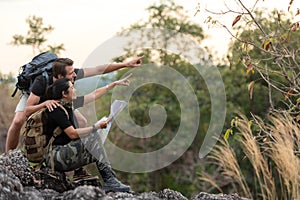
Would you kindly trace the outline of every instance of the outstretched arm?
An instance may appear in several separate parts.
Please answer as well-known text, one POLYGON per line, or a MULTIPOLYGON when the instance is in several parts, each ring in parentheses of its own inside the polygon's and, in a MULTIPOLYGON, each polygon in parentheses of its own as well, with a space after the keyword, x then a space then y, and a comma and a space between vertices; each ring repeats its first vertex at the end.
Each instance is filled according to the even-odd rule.
POLYGON ((67 127, 64 131, 68 136, 71 140, 78 139, 80 137, 85 136, 97 130, 98 129, 105 129, 110 122, 112 120, 109 118, 104 121, 100 121, 96 122, 93 126, 82 128, 78 128, 76 129, 72 126, 67 127))
POLYGON ((128 62, 120 63, 115 63, 103 65, 100 65, 93 68, 83 68, 84 73, 84 77, 88 77, 97 75, 109 73, 119 69, 127 67, 132 67, 130 68, 141 66, 142 62, 142 60, 144 56, 142 56, 128 62))
POLYGON ((94 101, 99 98, 105 94, 110 90, 114 88, 115 86, 120 85, 125 86, 129 86, 130 82, 129 78, 133 75, 131 74, 128 75, 128 76, 124 78, 117 81, 115 81, 103 87, 99 88, 98 88, 92 92, 84 96, 84 103, 82 104, 86 104, 91 102, 94 101))

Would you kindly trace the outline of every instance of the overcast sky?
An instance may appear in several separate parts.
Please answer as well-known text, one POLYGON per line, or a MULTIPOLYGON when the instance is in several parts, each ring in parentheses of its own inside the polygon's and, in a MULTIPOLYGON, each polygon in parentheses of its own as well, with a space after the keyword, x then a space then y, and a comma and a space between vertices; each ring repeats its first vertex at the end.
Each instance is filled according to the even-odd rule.
MULTIPOLYGON (((48 35, 49 44, 57 44, 64 43, 66 50, 61 57, 69 57, 74 60, 76 66, 81 66, 89 54, 98 46, 105 41, 111 38, 123 28, 128 26, 142 19, 146 19, 148 15, 145 9, 150 5, 160 0, 111 0, 107 1, 93 0, 86 1, 82 0, 63 1, 59 0, 0 0, 0 24, 1 28, 0 37, 0 53, 1 57, 0 68, 0 72, 5 74, 11 72, 16 75, 18 71, 19 66, 31 60, 33 55, 30 47, 16 47, 9 45, 14 34, 20 34, 25 35, 28 28, 25 19, 32 14, 43 18, 46 25, 51 25, 55 28, 53 32, 48 35)), ((209 45, 213 51, 219 51, 220 55, 227 49, 226 45, 229 40, 229 37, 225 30, 217 29, 208 29, 207 25, 203 23, 208 14, 201 11, 205 8, 216 11, 225 9, 223 0, 175 0, 176 3, 183 6, 188 12, 191 21, 198 23, 204 28, 206 34, 210 35, 209 39, 202 45, 209 45), (194 16, 197 5, 200 1, 201 13, 194 16)), ((278 1, 268 0, 264 0, 274 6, 287 10, 289 0, 282 0, 278 1)), ((299 0, 293 2, 296 9, 299 4, 299 0)), ((228 17, 228 24, 231 24, 233 18, 228 17)), ((234 2, 234 0, 227 0, 226 3, 234 2)), ((252 0, 246 0, 250 3, 255 2, 252 0)), ((105 58, 109 61, 112 58, 105 58)))

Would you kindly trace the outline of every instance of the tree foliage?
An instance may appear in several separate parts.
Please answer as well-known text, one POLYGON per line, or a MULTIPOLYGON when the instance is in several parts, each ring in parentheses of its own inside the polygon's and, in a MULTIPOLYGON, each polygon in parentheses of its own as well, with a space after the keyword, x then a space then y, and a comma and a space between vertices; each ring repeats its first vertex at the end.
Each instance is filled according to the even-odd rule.
MULTIPOLYGON (((137 191, 152 190, 160 190, 167 187, 180 191, 185 195, 190 195, 191 191, 195 191, 196 187, 194 176, 194 167, 197 161, 196 157, 198 153, 200 144, 200 138, 203 138, 205 131, 208 127, 210 115, 203 111, 210 105, 207 89, 204 82, 195 68, 181 56, 167 51, 169 47, 173 45, 182 52, 186 51, 190 48, 190 44, 183 39, 179 39, 174 43, 174 34, 185 34, 197 41, 201 42, 204 38, 203 29, 197 24, 190 22, 183 7, 176 4, 173 1, 169 0, 148 7, 149 19, 135 24, 120 33, 122 35, 126 35, 129 31, 139 29, 141 34, 126 47, 127 54, 116 58, 115 61, 119 62, 131 56, 144 55, 143 63, 153 63, 150 67, 156 72, 165 67, 170 67, 185 77, 191 86, 201 104, 200 108, 203 113, 201 120, 202 124, 196 137, 196 141, 180 159, 167 167, 153 172, 139 175, 131 174, 123 174, 137 191), (158 39, 154 31, 147 34, 142 30, 151 28, 152 31, 156 28, 167 30, 172 30, 158 39), (139 49, 140 43, 144 44, 148 43, 157 44, 164 48, 156 49, 139 49), (145 186, 145 179, 147 184, 145 186)), ((139 87, 132 95, 128 104, 131 118, 134 120, 135 124, 143 127, 151 123, 149 116, 149 109, 158 104, 164 107, 167 115, 167 118, 163 128, 156 135, 149 138, 136 138, 125 135, 117 127, 113 127, 109 137, 117 145, 123 149, 133 152, 152 152, 161 148, 168 144, 175 136, 178 130, 180 124, 181 114, 181 110, 178 98, 170 89, 155 83, 148 83, 139 87)), ((198 59, 203 63, 198 63, 203 65, 211 63, 209 57, 204 51, 195 53, 198 59)), ((116 74, 118 79, 128 71, 124 69, 116 74)), ((147 72, 147 77, 152 77, 156 75, 147 72)), ((183 84, 173 79, 173 84, 183 84)), ((186 137, 190 137, 190 133, 186 132, 186 137)), ((191 125, 196 122, 190 121, 191 125)), ((183 96, 185 91, 181 91, 183 96)), ((167 79, 167 73, 165 78, 167 79)), ((107 101, 107 99, 102 100, 107 101)))
POLYGON ((26 35, 15 34, 13 37, 13 40, 10 44, 18 46, 22 45, 26 46, 30 46, 34 55, 39 52, 48 51, 53 52, 59 55, 61 51, 65 50, 64 45, 65 44, 55 45, 46 45, 47 40, 46 35, 50 33, 54 30, 54 27, 50 25, 44 25, 43 18, 39 17, 32 15, 34 16, 29 16, 26 20, 27 25, 28 23, 29 29, 26 35))
MULTIPOLYGON (((233 20, 231 28, 223 24, 219 21, 215 21, 223 26, 235 40, 230 49, 229 59, 231 62, 231 67, 241 68, 247 74, 253 77, 249 80, 250 88, 255 87, 257 83, 265 85, 268 89, 268 100, 270 108, 274 110, 284 109, 293 111, 298 106, 299 92, 299 39, 299 26, 300 22, 294 20, 294 14, 286 10, 287 12, 275 10, 272 12, 266 12, 258 9, 257 6, 260 1, 255 2, 252 7, 246 7, 243 0, 237 0, 240 10, 235 10, 228 8, 230 10, 218 14, 235 13, 236 16, 233 20), (282 102, 286 104, 285 108, 277 102, 280 95, 282 102)), ((293 5, 293 1, 290 1, 289 10, 293 5)), ((250 90, 252 96, 256 95, 250 90)), ((296 15, 300 14, 297 11, 296 15)))
POLYGON ((284 15, 274 11, 268 14, 264 13, 261 11, 255 11, 256 20, 261 24, 262 28, 260 29, 259 28, 251 30, 247 29, 241 32, 239 38, 244 42, 242 46, 239 42, 235 42, 232 47, 232 59, 237 61, 236 65, 244 66, 246 73, 252 74, 253 78, 252 85, 257 83, 264 84, 268 89, 269 93, 268 98, 269 106, 273 109, 279 109, 292 110, 298 102, 294 101, 298 98, 298 81, 299 68, 298 64, 300 60, 298 53, 299 42, 296 38, 300 37, 300 32, 296 30, 292 31, 293 23, 291 23, 290 19, 285 18, 284 15), (263 28, 266 35, 262 37, 262 30, 263 28), (285 106, 279 103, 279 100, 285 104, 285 106), (251 43, 256 46, 251 47, 251 43))
MULTIPOLYGON (((164 65, 171 65, 169 64, 177 65, 175 64, 182 61, 182 57, 178 56, 168 57, 169 53, 165 51, 172 45, 175 45, 179 49, 184 51, 188 50, 190 44, 186 44, 184 37, 181 41, 180 38, 175 44, 173 39, 176 34, 184 34, 188 35, 198 42, 200 42, 205 38, 202 27, 197 24, 191 22, 186 12, 187 12, 182 6, 178 5, 171 0, 166 1, 162 1, 158 4, 154 4, 150 6, 146 9, 149 14, 148 20, 135 23, 129 28, 120 33, 122 35, 126 35, 127 32, 131 30, 141 30, 149 28, 155 30, 155 28, 166 30, 170 30, 170 32, 166 31, 164 36, 162 40, 158 40, 157 36, 153 30, 153 34, 151 33, 142 33, 138 41, 145 43, 150 41, 154 44, 161 42, 162 49, 152 50, 143 49, 142 52, 146 57, 146 61, 151 62, 158 63, 164 65)), ((136 54, 140 52, 135 50, 141 45, 133 40, 132 44, 126 49, 128 53, 127 56, 136 54), (131 49, 133 49, 133 53, 131 49)), ((203 51, 202 52, 198 52, 197 56, 204 62, 200 64, 206 64, 210 62, 209 58, 205 57, 207 53, 203 51)), ((124 58, 122 56, 119 60, 124 58)))
POLYGON ((299 39, 299 22, 295 21, 290 9, 294 5, 292 0, 285 11, 272 11, 260 10, 258 5, 262 1, 254 1, 252 7, 245 6, 245 1, 237 0, 239 10, 229 8, 222 12, 210 12, 212 15, 225 15, 230 13, 236 15, 232 19, 231 28, 218 20, 214 20, 211 15, 209 21, 226 29, 233 39, 229 51, 229 67, 225 70, 228 79, 224 78, 226 86, 230 85, 231 89, 227 94, 232 96, 231 91, 248 91, 248 103, 250 100, 250 109, 245 109, 247 104, 241 105, 246 102, 245 98, 240 104, 250 119, 236 120, 233 115, 232 124, 225 134, 224 139, 220 139, 221 144, 217 145, 211 156, 215 165, 210 165, 201 172, 201 179, 214 184, 213 188, 223 192, 240 192, 251 198, 274 199, 288 199, 299 198, 299 182, 297 178, 290 181, 283 170, 289 170, 285 165, 288 161, 281 162, 286 156, 275 156, 285 148, 289 148, 290 156, 295 158, 296 166, 299 161, 297 151, 299 144, 298 137, 294 135, 290 146, 282 145, 278 151, 279 144, 282 140, 275 139, 278 133, 281 138, 285 130, 297 130, 299 117, 295 117, 299 114, 299 39), (253 113, 260 115, 264 120, 254 117, 253 113), (296 115, 292 118, 286 111, 296 115), (237 87, 233 84, 239 84, 243 87, 237 87), (240 130, 241 121, 244 127, 240 130), (225 80, 233 81, 228 84, 225 80), (275 115, 276 122, 272 121, 275 115), (255 120, 255 125, 253 131, 252 129, 255 120), (272 157, 270 152, 275 152, 272 157), (236 186, 235 182, 240 182, 236 186))

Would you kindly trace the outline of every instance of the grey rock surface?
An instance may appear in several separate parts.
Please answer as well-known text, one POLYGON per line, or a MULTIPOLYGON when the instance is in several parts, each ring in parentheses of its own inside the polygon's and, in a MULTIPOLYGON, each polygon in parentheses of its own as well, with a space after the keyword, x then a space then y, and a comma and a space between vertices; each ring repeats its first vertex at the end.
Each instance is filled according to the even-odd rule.
POLYGON ((247 200, 249 199, 245 198, 238 196, 238 194, 210 194, 203 192, 202 192, 197 195, 196 195, 191 199, 194 200, 247 200))
MULTIPOLYGON (((179 192, 169 189, 165 189, 159 192, 129 193, 124 193, 120 192, 114 193, 113 192, 105 193, 100 187, 96 186, 87 185, 74 187, 66 177, 64 173, 55 172, 53 175, 47 168, 37 172, 31 168, 27 159, 20 150, 14 150, 7 153, 0 155, 0 200, 4 199, 19 200, 62 200, 66 199, 75 200, 116 200, 171 200, 186 200, 188 199, 179 192)), ((240 197, 236 194, 229 195, 219 194, 209 194, 202 192, 192 198, 194 200, 247 200, 244 198, 240 197)))
POLYGON ((12 199, 17 200, 22 198, 20 198, 20 194, 23 190, 23 187, 18 177, 15 176, 11 171, 0 165, 0 199, 12 199))
POLYGON ((9 170, 16 176, 19 178, 23 186, 34 185, 34 178, 31 167, 30 168, 29 163, 27 159, 24 155, 21 150, 13 150, 15 151, 10 151, 7 153, 2 154, 0 158, 0 166, 2 166, 9 170))

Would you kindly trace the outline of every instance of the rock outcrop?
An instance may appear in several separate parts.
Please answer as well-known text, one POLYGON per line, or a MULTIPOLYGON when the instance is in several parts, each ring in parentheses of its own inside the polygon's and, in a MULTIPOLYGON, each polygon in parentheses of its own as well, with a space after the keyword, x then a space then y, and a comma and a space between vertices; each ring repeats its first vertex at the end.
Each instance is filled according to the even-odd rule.
MULTIPOLYGON (((165 189, 160 192, 130 193, 123 193, 119 192, 115 193, 106 193, 99 187, 86 185, 75 187, 67 178, 64 173, 55 172, 55 175, 51 175, 47 169, 37 172, 33 171, 29 164, 28 160, 20 150, 14 150, 7 153, 0 155, 0 199, 19 200, 27 199, 34 200, 61 200, 65 199, 76 200, 91 200, 95 199, 106 200, 112 200, 116 199, 119 200, 123 199, 130 200, 140 200, 144 199, 151 200, 171 199, 176 200, 188 200, 181 193, 169 189, 165 189)), ((217 195, 213 195, 202 192, 191 199, 196 200, 246 200, 235 194, 231 195, 225 195, 221 194, 217 195)))

